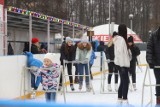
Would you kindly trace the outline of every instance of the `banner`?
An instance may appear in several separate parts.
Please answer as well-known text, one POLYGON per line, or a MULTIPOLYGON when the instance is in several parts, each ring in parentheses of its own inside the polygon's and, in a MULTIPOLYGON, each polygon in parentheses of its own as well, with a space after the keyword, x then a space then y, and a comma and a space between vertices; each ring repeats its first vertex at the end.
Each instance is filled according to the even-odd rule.
MULTIPOLYGON (((107 42, 113 37, 111 35, 109 38, 109 35, 95 35, 91 37, 93 38, 91 39, 95 40, 107 42)), ((137 43, 142 43, 142 41, 139 37, 138 35, 134 34, 128 34, 128 38, 129 36, 133 36, 134 42, 137 43)))
POLYGON ((0 0, 0 4, 3 5, 4 5, 4 0, 0 0))

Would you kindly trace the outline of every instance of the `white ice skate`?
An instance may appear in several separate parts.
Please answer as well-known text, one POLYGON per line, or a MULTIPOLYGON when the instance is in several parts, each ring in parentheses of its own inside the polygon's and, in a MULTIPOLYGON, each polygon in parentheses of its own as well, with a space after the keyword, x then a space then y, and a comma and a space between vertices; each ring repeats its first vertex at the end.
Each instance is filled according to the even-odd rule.
POLYGON ((31 99, 35 99, 36 97, 36 92, 33 88, 31 94, 31 99))
POLYGON ((111 92, 112 91, 111 84, 108 84, 108 91, 111 92))
POLYGON ((118 84, 115 84, 115 91, 118 92, 118 84))

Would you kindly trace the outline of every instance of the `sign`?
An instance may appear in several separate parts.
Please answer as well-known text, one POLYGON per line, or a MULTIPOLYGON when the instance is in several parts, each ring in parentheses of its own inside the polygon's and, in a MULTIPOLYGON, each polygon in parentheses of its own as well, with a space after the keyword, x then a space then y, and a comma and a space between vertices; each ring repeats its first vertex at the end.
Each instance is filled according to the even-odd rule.
MULTIPOLYGON (((93 38, 91 39, 101 41, 108 42, 109 40, 109 39, 113 38, 111 37, 113 36, 109 37, 109 35, 95 35, 91 37, 93 38)), ((133 36, 133 39, 135 43, 142 43, 142 41, 139 37, 138 35, 134 34, 128 34, 128 38, 129 36, 133 36)))
POLYGON ((87 31, 87 36, 94 36, 94 31, 87 31))
POLYGON ((4 0, 0 0, 0 4, 4 5, 4 0))

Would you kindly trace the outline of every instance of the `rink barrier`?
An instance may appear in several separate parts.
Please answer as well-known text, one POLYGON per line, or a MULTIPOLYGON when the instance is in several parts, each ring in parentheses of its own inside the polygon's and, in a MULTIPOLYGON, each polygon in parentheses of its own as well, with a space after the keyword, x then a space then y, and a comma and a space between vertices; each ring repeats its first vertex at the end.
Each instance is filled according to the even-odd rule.
MULTIPOLYGON (((141 102, 141 106, 144 106, 144 91, 145 87, 149 87, 150 89, 150 99, 146 106, 152 105, 150 106, 152 107, 153 100, 152 95, 152 86, 160 86, 160 84, 153 84, 151 83, 151 79, 150 68, 148 64, 147 65, 146 70, 145 71, 143 83, 142 88, 142 95, 141 102), (147 85, 146 82, 147 75, 148 73, 148 78, 149 82, 147 85)), ((160 66, 154 66, 154 68, 156 68, 160 69, 160 66)))
MULTIPOLYGON (((25 99, 30 99, 31 93, 27 94, 27 95, 15 98, 17 100, 18 99, 22 99, 27 98, 25 99)), ((36 97, 43 95, 44 95, 44 92, 40 91, 37 91, 36 93, 36 97)), ((98 71, 91 74, 94 76, 97 76, 102 74, 103 73, 98 71)), ((137 66, 145 67, 148 65, 146 64, 140 64, 137 66)), ((66 84, 65 85, 67 86, 71 83, 68 81, 64 83, 66 84)), ((108 71, 109 70, 105 71, 108 72, 108 71)))
MULTIPOLYGON (((93 94, 95 94, 91 79, 90 74, 89 60, 85 61, 86 60, 82 61, 79 61, 75 60, 71 61, 63 60, 63 66, 62 79, 62 86, 64 90, 65 88, 65 92, 68 93, 80 93, 91 92, 92 90, 93 94), (73 90, 75 91, 68 91, 68 89, 66 85, 63 85, 64 84, 68 81, 65 80, 67 79, 65 78, 71 76, 72 76, 73 79, 73 75, 75 78, 76 76, 81 77, 79 76, 85 77, 89 77, 89 83, 91 90, 89 91, 85 90, 87 91, 80 91, 82 90, 77 91, 73 90), (72 75, 65 74, 67 73, 65 71, 67 67, 66 64, 69 64, 70 63, 73 68, 74 63, 75 64, 87 64, 88 68, 88 75, 85 74, 85 71, 83 75, 78 75, 80 74, 77 75, 73 74, 73 73, 72 71, 72 75)), ((82 89, 83 87, 83 83, 82 84, 82 89)), ((84 83, 85 80, 83 80, 84 83)), ((74 82, 73 83, 74 85, 74 82)))
POLYGON ((67 104, 53 103, 55 102, 49 103, 43 102, 37 101, 39 102, 24 101, 20 100, 22 101, 18 100, 20 101, 16 100, 17 101, 13 100, 0 100, 0 107, 118 107, 118 105, 112 105, 106 104, 108 105, 102 104, 67 104))
MULTIPOLYGON (((35 92, 34 98, 35 96, 36 98, 37 90, 33 90, 31 89, 31 85, 29 86, 28 84, 27 88, 25 84, 28 82, 31 82, 29 81, 28 80, 30 80, 29 77, 29 75, 27 75, 29 71, 30 76, 31 74, 31 73, 35 75, 35 76, 39 75, 37 74, 38 70, 51 70, 48 68, 36 68, 36 69, 33 67, 28 67, 24 66, 24 72, 23 70, 22 75, 23 75, 21 79, 22 82, 21 83, 23 82, 24 85, 21 84, 21 86, 22 87, 24 87, 23 92, 24 95, 23 100, 26 100, 29 94, 32 98, 34 96, 31 96, 31 93, 35 92), (27 81, 25 80, 27 79, 27 81)), ((60 73, 59 71, 59 77, 57 79, 58 83, 57 84, 57 89, 52 91, 50 90, 45 90, 41 89, 40 91, 45 93, 46 92, 54 92, 58 93, 59 83, 60 79, 60 75, 62 71, 60 67, 59 69, 60 73)), ((64 98, 64 102, 66 103, 66 99, 65 94, 64 92, 60 92, 63 94, 64 98)), ((56 94, 56 98, 57 100, 57 95, 59 94, 56 94)), ((22 90, 22 88, 21 88, 20 93, 22 90)))

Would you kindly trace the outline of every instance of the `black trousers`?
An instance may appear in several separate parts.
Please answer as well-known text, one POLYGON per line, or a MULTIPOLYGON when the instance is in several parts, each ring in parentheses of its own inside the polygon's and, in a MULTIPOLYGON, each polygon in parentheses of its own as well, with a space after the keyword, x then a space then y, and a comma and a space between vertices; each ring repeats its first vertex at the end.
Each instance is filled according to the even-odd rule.
MULTIPOLYGON (((69 63, 65 65, 67 65, 67 67, 68 75, 72 75, 72 65, 73 64, 69 63)), ((71 76, 69 76, 70 85, 73 85, 73 77, 71 76)), ((60 82, 60 86, 62 86, 62 75, 61 73, 60 82)))
POLYGON ((129 73, 132 78, 132 82, 135 83, 136 83, 136 58, 135 60, 131 60, 130 64, 129 73))
POLYGON ((120 85, 118 91, 118 98, 126 100, 128 99, 128 94, 129 82, 128 69, 129 68, 123 67, 118 67, 120 76, 120 85))
MULTIPOLYGON (((160 69, 156 69, 155 67, 154 72, 156 83, 156 84, 160 84, 160 69)), ((160 96, 160 86, 156 86, 155 88, 156 90, 156 94, 154 95, 159 96, 160 96)))
POLYGON ((109 64, 108 62, 109 69, 108 80, 108 84, 112 84, 111 83, 112 74, 115 73, 115 82, 117 85, 118 81, 118 70, 115 64, 113 63, 115 62, 110 62, 109 64))

